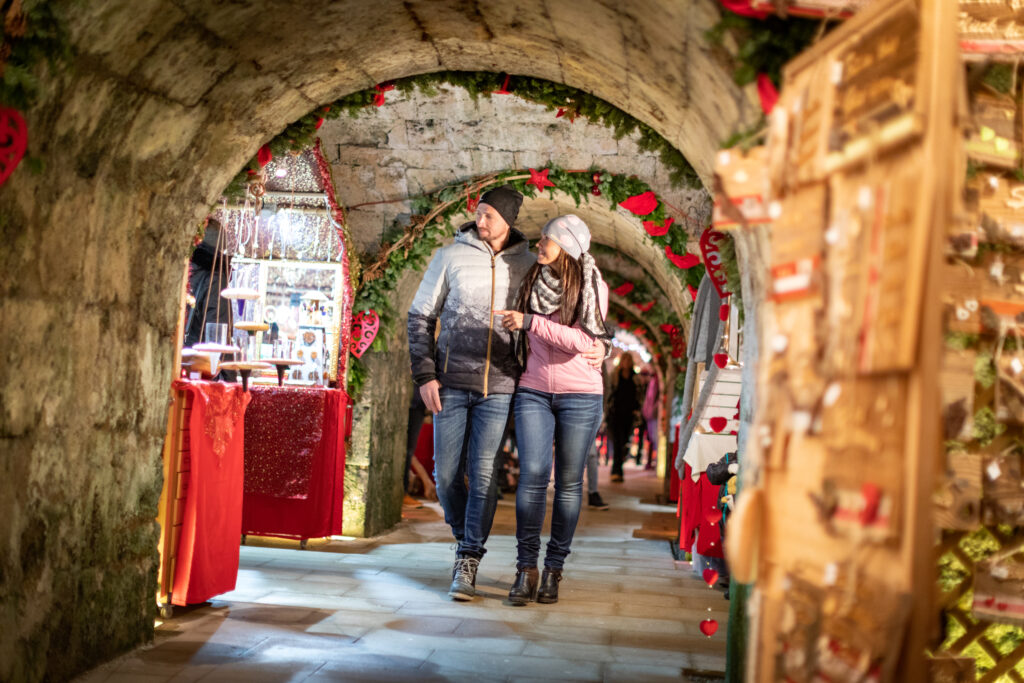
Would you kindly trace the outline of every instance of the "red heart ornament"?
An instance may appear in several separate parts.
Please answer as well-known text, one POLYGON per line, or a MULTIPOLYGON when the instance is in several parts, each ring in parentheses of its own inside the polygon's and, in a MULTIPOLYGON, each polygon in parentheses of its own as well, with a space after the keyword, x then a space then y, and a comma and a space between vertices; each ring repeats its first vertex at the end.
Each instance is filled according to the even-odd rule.
POLYGON ((352 318, 352 338, 350 346, 350 352, 359 359, 368 350, 378 333, 380 324, 380 320, 377 312, 372 310, 361 311, 352 318))
POLYGON ((718 416, 710 418, 709 422, 712 429, 716 432, 722 432, 727 425, 727 420, 725 417, 718 416))
POLYGON ((713 587, 717 581, 719 576, 718 572, 711 568, 708 568, 703 571, 702 576, 704 580, 709 587, 713 587))
POLYGON ((723 353, 719 353, 714 355, 713 359, 715 364, 721 369, 727 365, 729 358, 727 354, 723 353))
POLYGON ((715 634, 718 628, 718 621, 711 619, 707 619, 702 621, 701 620, 699 627, 702 633, 709 638, 715 634))
POLYGON ((728 288, 727 277, 720 252, 720 245, 727 238, 723 233, 707 228, 702 234, 700 240, 700 248, 703 256, 707 274, 715 287, 720 297, 728 297, 731 293, 728 288))
POLYGON ((713 508, 707 512, 705 516, 706 521, 710 524, 717 524, 721 520, 722 516, 722 511, 717 508, 713 508))
POLYGON ((26 123, 20 112, 12 108, 0 107, 0 187, 4 184, 19 164, 26 152, 28 137, 26 123))

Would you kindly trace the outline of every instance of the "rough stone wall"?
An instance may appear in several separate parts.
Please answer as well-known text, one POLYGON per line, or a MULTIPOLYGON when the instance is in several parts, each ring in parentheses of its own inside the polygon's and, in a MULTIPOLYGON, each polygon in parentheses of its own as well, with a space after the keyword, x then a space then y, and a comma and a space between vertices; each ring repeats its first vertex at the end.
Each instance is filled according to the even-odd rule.
POLYGON ((714 0, 643 2, 624 7, 594 0, 569 3, 523 0, 467 4, 458 0, 353 2, 257 0, 245 3, 200 0, 112 0, 101 4, 54 0, 54 6, 69 17, 70 37, 77 50, 73 70, 43 76, 42 98, 28 114, 29 153, 44 164, 40 175, 21 167, 0 191, 0 349, 0 609, 0 680, 62 679, 151 636, 155 582, 155 513, 177 299, 189 239, 196 225, 236 171, 277 131, 318 106, 384 80, 443 69, 490 70, 531 75, 582 88, 632 113, 667 137, 707 176, 717 141, 759 116, 752 91, 740 92, 700 39, 719 11, 714 0))

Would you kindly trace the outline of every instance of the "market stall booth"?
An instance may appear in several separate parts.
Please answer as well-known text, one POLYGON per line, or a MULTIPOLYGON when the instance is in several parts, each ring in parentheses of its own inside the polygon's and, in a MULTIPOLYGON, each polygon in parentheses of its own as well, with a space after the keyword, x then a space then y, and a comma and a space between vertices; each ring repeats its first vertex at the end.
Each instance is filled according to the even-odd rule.
POLYGON ((305 540, 341 534, 345 446, 350 427, 350 400, 343 389, 351 312, 351 294, 341 222, 327 167, 318 148, 270 161, 251 179, 243 200, 226 199, 211 215, 186 276, 192 291, 182 298, 180 376, 174 381, 164 458, 165 483, 160 505, 161 559, 158 602, 166 612, 173 605, 192 604, 233 589, 238 565, 239 544, 250 534, 305 540))

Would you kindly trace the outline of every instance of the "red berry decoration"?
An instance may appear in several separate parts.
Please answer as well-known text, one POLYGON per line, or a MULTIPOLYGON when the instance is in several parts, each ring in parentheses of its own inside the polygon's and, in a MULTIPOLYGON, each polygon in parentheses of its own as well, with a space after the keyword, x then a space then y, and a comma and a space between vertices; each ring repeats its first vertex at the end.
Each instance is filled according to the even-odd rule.
POLYGON ((600 190, 599 186, 595 185, 592 189, 591 191, 592 195, 597 196, 601 196, 602 194, 601 190, 600 190))
POLYGON ((592 177, 593 183, 598 184, 601 180, 601 174, 599 173, 594 173, 592 177))

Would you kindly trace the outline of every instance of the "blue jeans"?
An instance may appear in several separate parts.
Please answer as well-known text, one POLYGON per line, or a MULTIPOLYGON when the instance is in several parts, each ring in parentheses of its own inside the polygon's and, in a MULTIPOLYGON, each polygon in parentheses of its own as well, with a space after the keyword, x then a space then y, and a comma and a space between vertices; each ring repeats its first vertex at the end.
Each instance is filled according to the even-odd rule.
POLYGON ((479 392, 441 387, 440 396, 442 410, 433 416, 434 472, 437 494, 448 523, 458 544, 457 555, 480 559, 486 551, 484 547, 490 532, 497 503, 497 478, 495 474, 496 457, 508 419, 512 394, 492 394, 485 397, 479 392), (468 476, 468 490, 465 480, 468 476))
POLYGON ((540 535, 546 513, 546 490, 551 477, 554 445, 555 493, 552 514, 551 532, 544 563, 545 568, 561 569, 568 554, 578 520, 582 494, 583 471, 602 418, 603 398, 600 394, 555 394, 520 388, 515 395, 514 406, 517 446, 519 451, 520 473, 516 499, 517 568, 536 567, 540 548, 540 535))

